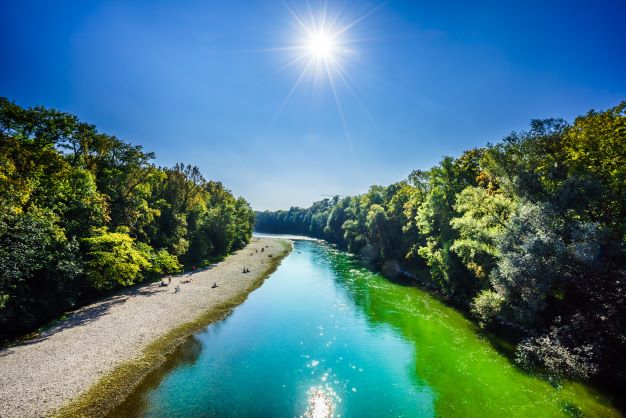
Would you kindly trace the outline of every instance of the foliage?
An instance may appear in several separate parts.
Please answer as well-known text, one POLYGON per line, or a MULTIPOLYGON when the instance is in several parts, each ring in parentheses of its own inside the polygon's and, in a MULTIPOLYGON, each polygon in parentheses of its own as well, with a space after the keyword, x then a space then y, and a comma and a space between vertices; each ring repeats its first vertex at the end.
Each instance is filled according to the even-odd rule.
POLYGON ((482 324, 492 321, 500 312, 505 301, 505 297, 497 292, 490 289, 485 289, 478 293, 474 298, 472 302, 471 309, 472 314, 481 321, 482 324))
POLYGON ((97 230, 97 236, 83 239, 86 245, 87 275, 95 289, 108 289, 113 288, 115 283, 125 286, 131 285, 141 278, 141 272, 150 266, 148 259, 140 252, 134 244, 134 239, 125 233, 117 232, 109 232, 105 230, 97 230))
POLYGON ((498 325, 523 336, 516 349, 516 361, 528 368, 545 370, 558 377, 569 376, 585 378, 600 376, 624 383, 623 365, 626 352, 625 296, 626 262, 626 102, 614 108, 578 117, 571 125, 560 119, 533 120, 527 132, 513 133, 497 144, 465 152, 458 158, 446 157, 428 171, 416 170, 406 180, 387 187, 375 186, 361 196, 325 199, 305 209, 257 213, 257 230, 269 232, 305 234, 325 239, 353 252, 364 255, 381 269, 388 261, 400 263, 405 274, 418 278, 457 304, 466 306, 483 326, 498 325), (428 275, 418 273, 427 269, 428 275))
POLYGON ((458 238, 454 240, 451 250, 457 254, 467 269, 471 271, 477 278, 483 280, 487 278, 499 255, 496 241, 506 229, 508 219, 515 206, 515 202, 500 191, 491 191, 481 186, 468 186, 457 194, 456 202, 454 208, 461 215, 450 220, 450 224, 458 233, 458 238))
POLYGON ((250 240, 254 223, 254 214, 244 198, 236 198, 219 183, 206 181, 197 167, 179 164, 172 168, 155 167, 151 162, 154 155, 114 137, 98 132, 94 126, 79 121, 75 116, 42 107, 26 109, 0 97, 0 339, 27 332, 67 310, 77 306, 104 292, 182 270, 183 263, 201 263, 241 248, 250 240))
POLYGON ((74 240, 68 240, 56 223, 55 216, 41 209, 30 208, 19 213, 5 213, 0 216, 0 297, 0 326, 4 329, 15 327, 21 330, 36 326, 40 318, 56 314, 59 308, 68 308, 73 302, 71 288, 76 284, 82 273, 82 261, 74 255, 78 249, 78 243, 74 240))
POLYGON ((166 250, 162 249, 157 251, 154 255, 151 254, 149 271, 153 273, 157 276, 165 274, 172 274, 181 272, 183 269, 183 267, 176 256, 167 252, 166 250))

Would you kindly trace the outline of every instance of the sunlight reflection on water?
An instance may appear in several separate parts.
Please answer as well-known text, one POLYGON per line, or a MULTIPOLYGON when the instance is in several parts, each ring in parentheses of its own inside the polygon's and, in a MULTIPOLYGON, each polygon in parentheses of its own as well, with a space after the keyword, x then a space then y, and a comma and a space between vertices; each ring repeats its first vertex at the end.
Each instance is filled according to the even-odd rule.
POLYGON ((307 418, 329 418, 334 416, 333 413, 336 406, 336 401, 340 401, 340 399, 335 391, 330 386, 326 385, 327 386, 319 386, 311 387, 308 391, 308 405, 306 410, 302 417, 307 418))
POLYGON ((224 321, 210 326, 195 337, 203 345, 192 362, 168 371, 157 387, 151 386, 137 393, 134 403, 114 417, 209 416, 229 417, 262 416, 299 416, 304 417, 377 416, 471 416, 492 417, 563 416, 564 411, 581 411, 587 416, 621 416, 584 388, 568 386, 555 388, 518 370, 491 346, 484 336, 477 335, 475 326, 460 314, 419 289, 393 283, 361 266, 360 262, 322 243, 295 241, 294 250, 271 277, 224 321), (272 370, 276 383, 267 380, 267 370, 272 370), (258 396, 259 386, 264 388, 263 396, 258 396))

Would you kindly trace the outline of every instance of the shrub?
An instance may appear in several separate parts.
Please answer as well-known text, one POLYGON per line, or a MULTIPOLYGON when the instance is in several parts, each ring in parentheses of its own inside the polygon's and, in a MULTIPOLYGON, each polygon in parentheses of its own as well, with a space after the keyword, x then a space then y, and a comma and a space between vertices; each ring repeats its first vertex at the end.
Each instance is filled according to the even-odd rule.
POLYGON ((150 267, 150 263, 143 253, 134 245, 134 239, 122 232, 108 232, 103 229, 98 229, 95 236, 84 239, 87 248, 87 276, 95 288, 101 290, 110 289, 118 285, 126 286, 134 284, 142 278, 141 270, 146 270, 150 267))

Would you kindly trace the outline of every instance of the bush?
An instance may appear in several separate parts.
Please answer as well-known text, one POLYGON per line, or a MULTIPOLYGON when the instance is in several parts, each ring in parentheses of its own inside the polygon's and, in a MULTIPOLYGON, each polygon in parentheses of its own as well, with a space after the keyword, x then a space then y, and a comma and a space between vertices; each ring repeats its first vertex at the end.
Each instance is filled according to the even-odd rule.
POLYGON ((488 289, 480 292, 473 300, 471 306, 471 311, 473 315, 477 317, 482 325, 484 325, 492 321, 499 313, 505 301, 505 297, 497 292, 488 289))
POLYGON ((519 344, 516 349, 516 361, 523 367, 529 369, 547 370, 552 376, 559 378, 580 378, 587 379, 597 373, 598 369, 593 357, 593 348, 590 344, 576 347, 570 347, 564 343, 560 337, 557 329, 553 328, 550 333, 540 336, 527 338, 519 344))
POLYGON ((155 279, 159 278, 163 275, 177 273, 182 271, 183 267, 176 256, 169 253, 167 250, 163 249, 156 251, 148 245, 143 243, 137 243, 136 246, 143 255, 149 262, 149 266, 146 270, 147 276, 151 279, 155 279))
POLYGON ((126 286, 131 285, 140 280, 142 276, 141 271, 150 268, 150 263, 143 254, 134 244, 134 239, 122 232, 108 232, 103 229, 99 229, 96 236, 84 239, 87 248, 87 277, 95 288, 101 290, 110 289, 118 285, 126 286))
POLYGON ((81 263, 74 255, 77 249, 77 242, 67 239, 55 222, 55 217, 49 212, 32 208, 28 211, 17 214, 0 214, 0 337, 25 331, 35 326, 41 318, 51 319, 59 308, 69 308, 73 300, 67 297, 82 271, 81 263))

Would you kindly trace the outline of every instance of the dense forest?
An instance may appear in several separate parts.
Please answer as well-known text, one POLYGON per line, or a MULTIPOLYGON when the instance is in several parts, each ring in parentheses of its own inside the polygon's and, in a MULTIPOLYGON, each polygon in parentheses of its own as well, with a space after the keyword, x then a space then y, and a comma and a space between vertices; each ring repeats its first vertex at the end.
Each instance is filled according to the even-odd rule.
POLYGON ((221 183, 205 180, 197 167, 179 164, 172 168, 160 168, 151 163, 155 155, 109 135, 98 132, 94 126, 80 121, 73 115, 41 107, 26 109, 0 97, 0 340, 27 332, 65 311, 110 291, 183 270, 184 266, 202 265, 243 247, 250 239, 254 223, 254 213, 244 198, 235 198, 221 183))
POLYGON ((626 344, 625 280, 626 276, 626 103, 602 112, 592 111, 569 124, 559 119, 532 121, 528 131, 509 135, 497 144, 467 151, 457 158, 447 157, 428 171, 416 170, 405 180, 386 187, 372 186, 367 193, 357 196, 321 200, 306 209, 294 207, 286 211, 257 213, 256 230, 264 232, 302 234, 321 238, 366 258, 387 274, 401 274, 415 278, 456 304, 467 308, 482 326, 503 331, 516 342, 515 359, 523 367, 555 377, 600 378, 613 384, 623 385, 626 344))

